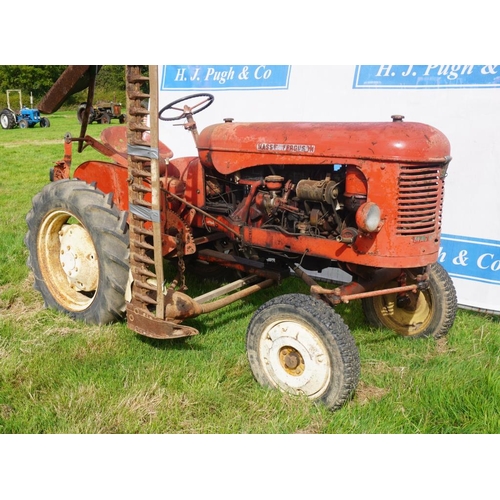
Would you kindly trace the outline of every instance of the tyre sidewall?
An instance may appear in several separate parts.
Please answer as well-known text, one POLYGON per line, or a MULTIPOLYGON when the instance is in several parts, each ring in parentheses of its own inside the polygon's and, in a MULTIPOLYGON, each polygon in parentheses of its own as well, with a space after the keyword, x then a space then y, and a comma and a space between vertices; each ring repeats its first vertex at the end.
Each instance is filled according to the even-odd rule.
POLYGON ((0 119, 1 125, 3 129, 10 129, 14 128, 16 120, 15 116, 13 112, 7 108, 6 108, 0 112, 0 119), (7 126, 4 125, 6 124, 7 126))
POLYGON ((352 393, 357 384, 359 375, 359 355, 353 339, 347 327, 340 316, 324 303, 310 296, 299 294, 291 294, 273 299, 262 306, 255 312, 249 324, 247 332, 247 355, 256 380, 265 387, 279 388, 275 381, 271 379, 264 368, 254 368, 264 366, 260 350, 260 341, 264 332, 271 325, 282 319, 296 321, 315 333, 328 356, 331 369, 330 379, 326 388, 316 399, 333 409, 340 407, 347 398, 346 393, 352 393), (339 349, 339 343, 343 345, 348 344, 347 348, 339 349), (348 385, 350 390, 345 391, 348 385))
MULTIPOLYGON (((421 338, 431 336, 435 338, 439 338, 447 333, 449 329, 453 324, 457 308, 457 301, 454 286, 448 274, 438 262, 432 265, 429 275, 429 288, 421 293, 427 293, 430 298, 431 317, 426 328, 418 333, 404 335, 396 331, 398 335, 408 338, 421 338)), ((388 328, 392 330, 389 324, 384 323, 377 312, 374 303, 373 298, 369 298, 362 301, 363 308, 366 318, 371 325, 378 328, 388 328)))
POLYGON ((113 266, 113 274, 120 288, 125 289, 128 278, 128 268, 123 264, 128 263, 128 233, 119 234, 112 238, 107 235, 109 220, 119 219, 121 213, 116 209, 109 209, 109 214, 102 214, 107 210, 102 202, 105 198, 104 194, 82 181, 62 180, 48 185, 39 193, 33 203, 34 208, 27 218, 29 230, 26 237, 26 244, 30 252, 28 263, 33 271, 36 289, 40 291, 45 301, 46 306, 63 312, 75 319, 89 323, 104 324, 117 319, 117 309, 123 314, 125 307, 124 294, 120 304, 120 291, 114 291, 116 284, 110 284, 110 266, 113 266), (38 256, 38 246, 39 230, 45 218, 52 212, 58 210, 67 211, 80 221, 91 237, 98 256, 99 282, 94 298, 87 309, 80 311, 68 310, 55 300, 44 280, 38 256), (92 206, 93 202, 101 205, 98 212, 92 206), (117 260, 122 263, 115 266, 117 260))

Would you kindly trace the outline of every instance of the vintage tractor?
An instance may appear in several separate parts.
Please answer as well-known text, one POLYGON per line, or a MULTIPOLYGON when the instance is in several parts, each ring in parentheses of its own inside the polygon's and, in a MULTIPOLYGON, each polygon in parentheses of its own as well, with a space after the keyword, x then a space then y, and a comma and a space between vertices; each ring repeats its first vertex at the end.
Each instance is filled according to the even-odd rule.
MULTIPOLYGON (((102 124, 109 124, 112 119, 117 119, 121 125, 125 123, 126 117, 122 112, 122 107, 121 103, 112 102, 98 101, 95 105, 90 107, 87 119, 89 124, 96 122, 102 124)), ((77 118, 80 124, 81 124, 84 119, 85 114, 87 110, 87 103, 81 103, 77 110, 77 118)))
POLYGON ((51 126, 48 118, 40 116, 39 110, 33 107, 33 97, 31 93, 30 97, 31 107, 28 108, 22 104, 22 92, 18 89, 14 89, 10 90, 7 90, 7 107, 0 111, 0 124, 3 129, 11 129, 16 127, 23 128, 31 128, 38 124, 43 128, 51 126), (12 109, 10 101, 10 93, 18 93, 19 109, 16 111, 12 109))
MULTIPOLYGON (((199 332, 185 320, 216 310, 267 287, 276 286, 276 296, 255 311, 245 335, 250 370, 262 385, 306 396, 335 410, 341 407, 354 393, 360 376, 360 354, 348 327, 334 307, 359 298, 368 323, 377 327, 387 328, 404 337, 444 336, 452 326, 458 305, 452 280, 437 261, 440 242, 444 181, 450 161, 450 145, 444 134, 429 125, 407 122, 400 115, 382 123, 241 123, 229 120, 198 130, 193 116, 213 104, 213 95, 202 93, 179 99, 158 110, 158 67, 126 66, 128 125, 106 128, 99 141, 85 134, 85 123, 78 139, 66 134, 64 159, 55 164, 50 181, 34 198, 27 220, 28 262, 46 305, 87 323, 104 324, 125 318, 130 329, 144 336, 163 339, 191 336, 199 332), (158 139, 158 120, 183 120, 185 129, 192 134, 197 155, 174 158, 171 150, 158 139), (221 276, 224 269, 235 273, 235 278, 198 297, 188 296, 184 275, 191 268, 200 278, 221 276), (80 148, 90 146, 109 158, 83 162, 72 171, 72 145, 76 142, 80 148), (325 268, 338 268, 353 278, 337 286, 322 285, 313 276, 325 268), (292 273, 305 281, 311 293, 279 294, 279 284, 292 273), (176 276, 166 280, 164 262, 172 263, 176 276)), ((42 104, 49 111, 62 102, 57 82, 42 104)), ((69 67, 59 80, 83 71, 80 67, 69 67)))

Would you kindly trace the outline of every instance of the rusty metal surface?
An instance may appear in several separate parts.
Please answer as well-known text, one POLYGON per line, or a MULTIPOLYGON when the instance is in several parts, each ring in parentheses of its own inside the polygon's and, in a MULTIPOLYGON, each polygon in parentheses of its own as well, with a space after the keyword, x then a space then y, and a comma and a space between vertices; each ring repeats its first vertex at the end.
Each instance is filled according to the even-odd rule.
POLYGON ((398 294, 409 292, 416 293, 418 292, 418 285, 406 285, 408 286, 389 288, 387 289, 377 290, 366 292, 347 295, 341 295, 340 300, 344 303, 348 303, 352 300, 356 300, 371 297, 393 294, 397 293, 398 294))
POLYGON ((135 307, 131 304, 127 305, 127 325, 130 329, 143 336, 158 339, 172 339, 193 336, 199 333, 198 329, 184 325, 164 320, 135 307))
POLYGON ((212 302, 201 304, 182 292, 171 290, 167 290, 165 297, 165 319, 156 317, 143 308, 130 303, 127 306, 127 325, 130 329, 143 336, 159 339, 173 339, 197 335, 199 331, 192 327, 182 324, 181 321, 221 309, 243 298, 276 284, 275 280, 270 279, 251 285, 244 289, 212 302))
MULTIPOLYGON (((163 270, 156 269, 155 252, 158 246, 155 242, 157 232, 150 226, 153 219, 159 220, 158 210, 153 211, 151 200, 151 159, 137 154, 128 154, 128 192, 130 216, 129 221, 130 255, 130 267, 132 279, 132 297, 127 309, 127 325, 138 333, 156 338, 168 338, 173 335, 174 328, 163 321, 164 308, 159 305, 163 300, 162 288, 163 280, 163 270)), ((145 68, 140 66, 127 66, 126 72, 127 84, 127 103, 128 113, 126 143, 130 147, 151 148, 142 138, 143 133, 150 130, 145 121, 149 114, 148 109, 142 106, 141 99, 150 98, 148 87, 150 82, 148 76, 143 74, 145 68)), ((111 138, 112 142, 117 138, 111 138)))
POLYGON ((201 310, 203 314, 211 312, 219 309, 235 302, 236 301, 269 287, 277 285, 277 281, 273 279, 268 279, 261 282, 250 286, 246 288, 227 297, 218 300, 213 302, 206 303, 201 305, 201 310))
POLYGON ((395 293, 412 292, 417 292, 419 288, 418 284, 407 285, 382 289, 379 288, 384 286, 400 277, 403 271, 400 269, 379 269, 373 272, 369 279, 363 279, 359 278, 358 281, 352 281, 334 289, 327 289, 318 284, 315 280, 299 267, 295 265, 294 270, 295 274, 305 282, 310 288, 311 295, 324 299, 330 304, 335 305, 342 302, 347 303, 352 300, 395 293))
MULTIPOLYGON (((201 303, 181 292, 169 289, 165 295, 165 319, 172 321, 179 321, 215 311, 227 306, 245 297, 277 284, 276 280, 268 279, 255 284, 251 284, 245 288, 227 295, 214 301, 201 303)), ((226 291, 226 287, 224 286, 219 290, 226 291)))
POLYGON ((213 125, 206 128, 199 134, 198 143, 200 158, 205 167, 213 167, 221 173, 228 174, 256 165, 277 164, 289 165, 327 163, 345 163, 358 164, 367 159, 388 162, 402 161, 407 162, 443 162, 445 158, 450 155, 450 144, 445 135, 433 127, 420 123, 402 122, 346 123, 313 123, 305 122, 241 123, 233 122, 213 125))
POLYGON ((101 66, 89 65, 73 65, 68 66, 37 106, 40 112, 47 114, 51 114, 58 110, 67 98, 73 94, 81 91, 88 87, 92 73, 97 74, 101 66))
POLYGON ((273 270, 260 262, 247 259, 230 254, 228 254, 209 249, 203 249, 198 252, 198 256, 199 260, 205 261, 213 264, 217 264, 244 272, 254 274, 266 278, 274 280, 278 282, 288 275, 288 272, 280 272, 273 270))
POLYGON ((259 281, 259 277, 255 275, 249 275, 242 279, 236 280, 231 283, 222 286, 215 290, 213 290, 195 298, 195 300, 198 304, 202 304, 210 301, 213 299, 242 288, 258 281, 259 281))

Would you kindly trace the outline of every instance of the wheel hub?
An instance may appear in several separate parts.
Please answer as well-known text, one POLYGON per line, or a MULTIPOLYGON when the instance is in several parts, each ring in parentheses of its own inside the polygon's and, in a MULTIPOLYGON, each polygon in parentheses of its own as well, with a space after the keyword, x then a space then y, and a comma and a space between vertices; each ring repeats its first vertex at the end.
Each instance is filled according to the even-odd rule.
POLYGON ((97 254, 89 235, 85 229, 78 225, 74 224, 70 225, 64 225, 59 232, 60 248, 60 263, 72 287, 80 291, 84 291, 88 292, 93 291, 97 288, 99 275, 97 254))
POLYGON ((261 356, 269 376, 275 385, 289 392, 297 394, 303 394, 310 397, 320 397, 329 385, 331 374, 331 365, 324 345, 314 332, 300 322, 283 320, 274 322, 265 330, 261 339, 260 348, 261 356))
POLYGON ((427 327, 432 317, 432 308, 431 299, 427 291, 420 291, 415 294, 409 294, 408 300, 404 300, 394 294, 375 298, 374 303, 376 309, 383 324, 397 333, 404 336, 418 335, 423 329, 427 327))
POLYGON ((304 360, 300 353, 296 350, 291 347, 287 346, 280 350, 279 356, 281 363, 283 367, 289 374, 293 375, 298 376, 302 374, 304 370, 304 360))

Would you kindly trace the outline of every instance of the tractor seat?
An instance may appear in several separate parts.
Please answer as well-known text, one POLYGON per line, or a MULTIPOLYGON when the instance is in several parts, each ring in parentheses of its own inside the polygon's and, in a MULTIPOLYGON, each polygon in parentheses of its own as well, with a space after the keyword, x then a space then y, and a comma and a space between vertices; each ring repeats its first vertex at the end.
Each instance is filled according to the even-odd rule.
MULTIPOLYGON (((126 159, 127 155, 127 126, 112 126, 104 129, 101 133, 100 137, 103 144, 110 147, 126 159)), ((160 141, 159 144, 159 152, 160 158, 164 160, 172 158, 173 154, 171 149, 160 141)), ((146 131, 143 135, 143 141, 150 143, 150 135, 146 131)))

